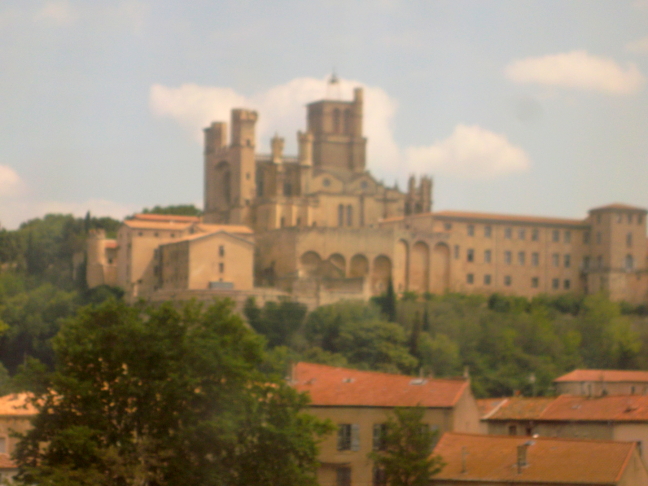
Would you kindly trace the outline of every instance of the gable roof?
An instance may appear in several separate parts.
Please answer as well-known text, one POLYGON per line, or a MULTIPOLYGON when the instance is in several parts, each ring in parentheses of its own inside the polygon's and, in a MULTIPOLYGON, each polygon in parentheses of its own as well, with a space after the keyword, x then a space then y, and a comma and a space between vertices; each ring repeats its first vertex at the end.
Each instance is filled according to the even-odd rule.
POLYGON ((155 221, 132 219, 130 220, 124 220, 123 224, 129 228, 142 229, 174 230, 181 231, 188 229, 194 223, 188 222, 155 221))
POLYGON ((578 369, 554 379, 554 383, 571 382, 584 382, 591 381, 606 382, 610 383, 615 382, 619 383, 628 382, 644 382, 648 383, 648 371, 617 370, 583 369, 578 369))
MULTIPOLYGON (((621 479, 636 448, 636 443, 630 442, 546 438, 542 437, 532 439, 528 437, 480 435, 456 433, 444 433, 433 452, 440 455, 446 463, 442 471, 432 478, 432 483, 446 480, 473 482, 490 482, 579 484, 615 484, 621 479), (526 443, 529 444, 526 452, 526 464, 518 474, 517 459, 517 447, 526 443), (465 472, 462 472, 462 461, 465 465, 465 472)), ((641 461, 636 461, 642 466, 641 461)))
POLYGON ((526 398, 510 399, 498 409, 483 420, 530 420, 548 422, 559 422, 563 421, 578 422, 648 422, 648 396, 640 395, 619 395, 591 398, 584 396, 561 395, 555 398, 532 399, 526 398))
POLYGON ((311 399, 311 405, 318 406, 405 407, 418 405, 431 408, 452 408, 464 392, 470 389, 468 380, 438 379, 423 379, 402 375, 365 371, 301 362, 293 367, 293 385, 299 392, 309 392, 311 399))
POLYGON ((383 219, 379 222, 392 222, 423 217, 445 219, 458 219, 470 221, 478 221, 495 223, 528 224, 556 225, 569 226, 589 226, 585 220, 537 216, 515 215, 462 211, 445 210, 446 211, 431 212, 414 214, 406 216, 397 216, 383 219))

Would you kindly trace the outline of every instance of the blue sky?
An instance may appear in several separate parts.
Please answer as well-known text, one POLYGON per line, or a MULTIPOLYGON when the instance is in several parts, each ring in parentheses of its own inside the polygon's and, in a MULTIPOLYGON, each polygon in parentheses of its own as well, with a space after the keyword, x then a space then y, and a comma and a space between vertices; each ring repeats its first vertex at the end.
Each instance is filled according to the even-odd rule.
POLYGON ((258 148, 265 152, 275 131, 286 138, 287 152, 295 152, 295 131, 304 127, 305 104, 326 95, 326 79, 334 66, 342 81, 342 97, 350 99, 353 86, 365 86, 365 121, 369 155, 368 167, 379 178, 404 187, 409 173, 427 173, 435 177, 435 208, 580 217, 591 207, 619 201, 648 208, 648 0, 584 1, 541 0, 353 1, 57 1, 2 0, 0 10, 0 224, 12 228, 27 219, 52 212, 122 216, 157 204, 202 203, 201 128, 212 120, 227 119, 231 107, 249 107, 259 110, 258 148))

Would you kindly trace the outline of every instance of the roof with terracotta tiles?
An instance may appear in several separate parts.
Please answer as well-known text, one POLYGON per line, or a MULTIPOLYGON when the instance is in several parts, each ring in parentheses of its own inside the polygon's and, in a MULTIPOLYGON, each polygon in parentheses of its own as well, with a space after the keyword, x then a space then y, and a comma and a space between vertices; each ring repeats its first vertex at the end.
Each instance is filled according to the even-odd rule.
POLYGON ((187 229, 195 223, 187 222, 179 222, 157 221, 140 220, 136 219, 132 219, 130 220, 126 220, 122 223, 126 226, 130 228, 141 229, 146 229, 169 230, 181 231, 187 229))
MULTIPOLYGON (((432 478, 432 485, 437 481, 491 482, 579 484, 616 484, 623 476, 633 454, 635 454, 636 444, 632 442, 622 442, 568 439, 520 437, 445 433, 433 451, 442 457, 446 464, 442 471, 432 478), (526 464, 518 474, 518 445, 529 444, 526 450, 526 464)), ((643 467, 642 461, 637 461, 638 467, 643 467)))
POLYGON ((19 468, 18 467, 11 459, 9 455, 5 453, 0 453, 0 470, 15 469, 19 468))
POLYGON ((577 369, 555 379, 553 383, 572 382, 587 382, 592 381, 606 382, 610 383, 615 382, 619 383, 626 382, 644 382, 648 383, 648 371, 618 370, 577 369))
POLYGON ((201 223, 196 226, 197 230, 211 233, 220 231, 224 231, 229 233, 240 234, 253 234, 253 230, 247 226, 241 225, 227 225, 207 224, 201 223))
POLYGON ((646 209, 621 203, 614 203, 595 208, 589 210, 589 212, 601 211, 608 210, 622 210, 637 211, 646 212, 646 209))
POLYGON ((508 401, 508 398, 504 397, 505 398, 497 398, 477 399, 476 401, 481 417, 487 416, 488 415, 508 401))
POLYGON ((591 398, 583 396, 562 395, 556 398, 538 399, 523 398, 510 400, 484 419, 497 421, 502 420, 529 420, 551 422, 569 421, 574 422, 648 422, 648 396, 640 395, 619 395, 591 398))
POLYGON ((401 375, 364 371, 300 362, 293 367, 293 385, 298 391, 310 393, 312 405, 319 406, 363 406, 372 407, 421 406, 433 408, 452 408, 464 392, 469 391, 469 382, 462 379, 423 379, 401 375))
POLYGON ((177 222, 182 222, 195 223, 200 222, 201 218, 196 216, 186 216, 180 215, 162 214, 138 213, 133 216, 133 219, 140 220, 154 221, 177 222))
POLYGON ((29 401, 30 396, 26 393, 21 393, 17 394, 11 394, 0 397, 0 416, 29 416, 34 415, 38 412, 29 401))
POLYGON ((114 239, 106 239, 105 242, 105 247, 108 248, 117 248, 118 245, 116 240, 114 239))
POLYGON ((445 211, 422 213, 411 215, 386 218, 379 222, 393 222, 422 217, 427 217, 445 219, 458 219, 474 221, 513 223, 542 224, 576 226, 587 226, 588 224, 585 220, 579 219, 560 218, 535 216, 515 215, 475 212, 445 210, 445 211))

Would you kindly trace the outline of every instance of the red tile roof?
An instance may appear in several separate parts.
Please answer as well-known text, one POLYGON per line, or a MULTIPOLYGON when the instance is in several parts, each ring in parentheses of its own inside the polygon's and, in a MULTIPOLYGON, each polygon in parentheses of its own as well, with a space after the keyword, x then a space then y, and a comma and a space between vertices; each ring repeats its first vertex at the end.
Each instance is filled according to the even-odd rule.
POLYGON ((105 240, 105 247, 108 248, 117 248, 118 245, 116 240, 114 239, 109 239, 105 240))
MULTIPOLYGON (((616 484, 622 477, 636 447, 635 442, 622 442, 568 439, 520 437, 479 435, 455 433, 444 433, 434 451, 442 457, 446 465, 439 474, 433 476, 432 483, 445 481, 486 482, 582 484, 616 484), (517 462, 518 446, 529 443, 526 454, 526 464, 518 474, 517 462)), ((639 467, 643 467, 641 461, 637 461, 639 467)))
POLYGON ((175 222, 179 222, 196 223, 201 221, 201 217, 191 216, 174 215, 164 214, 137 213, 132 218, 136 220, 149 221, 154 221, 175 222))
POLYGON ((475 212, 453 211, 441 211, 433 213, 434 217, 458 219, 483 220, 516 223, 516 222, 525 223, 533 223, 559 225, 582 226, 587 224, 584 220, 563 218, 547 217, 499 214, 475 212))
POLYGON ((614 203, 595 208, 589 210, 589 212, 599 211, 606 210, 624 210, 637 211, 646 212, 646 209, 621 203, 614 203))
POLYGON ((577 369, 554 380, 554 383, 569 382, 580 382, 595 381, 612 383, 613 382, 644 382, 648 383, 648 371, 609 370, 597 370, 577 369))
POLYGON ((34 415, 38 412, 29 401, 30 395, 26 393, 21 393, 17 394, 11 394, 0 397, 0 416, 29 416, 34 415))
POLYGON ((293 385, 298 391, 310 393, 312 405, 319 406, 363 406, 372 407, 421 406, 435 408, 449 408, 454 406, 464 392, 469 391, 469 382, 465 380, 441 379, 423 379, 401 375, 364 371, 300 362, 293 368, 293 385))
POLYGON ((592 398, 581 396, 562 395, 552 399, 537 399, 523 398, 510 400, 490 415, 484 420, 530 420, 548 422, 559 422, 563 421, 578 422, 648 422, 648 396, 638 395, 620 395, 592 398))
POLYGON ((494 411, 504 404, 510 399, 506 398, 489 398, 487 399, 477 399, 476 401, 481 417, 486 416, 494 411))

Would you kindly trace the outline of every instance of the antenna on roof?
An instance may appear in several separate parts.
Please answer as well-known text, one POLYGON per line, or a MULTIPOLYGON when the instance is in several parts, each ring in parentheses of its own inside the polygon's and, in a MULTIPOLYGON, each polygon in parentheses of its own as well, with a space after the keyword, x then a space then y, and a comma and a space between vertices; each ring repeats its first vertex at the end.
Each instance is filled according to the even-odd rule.
POLYGON ((333 68, 331 76, 327 82, 326 93, 326 99, 333 100, 341 100, 341 84, 339 79, 335 72, 335 68, 333 68))

